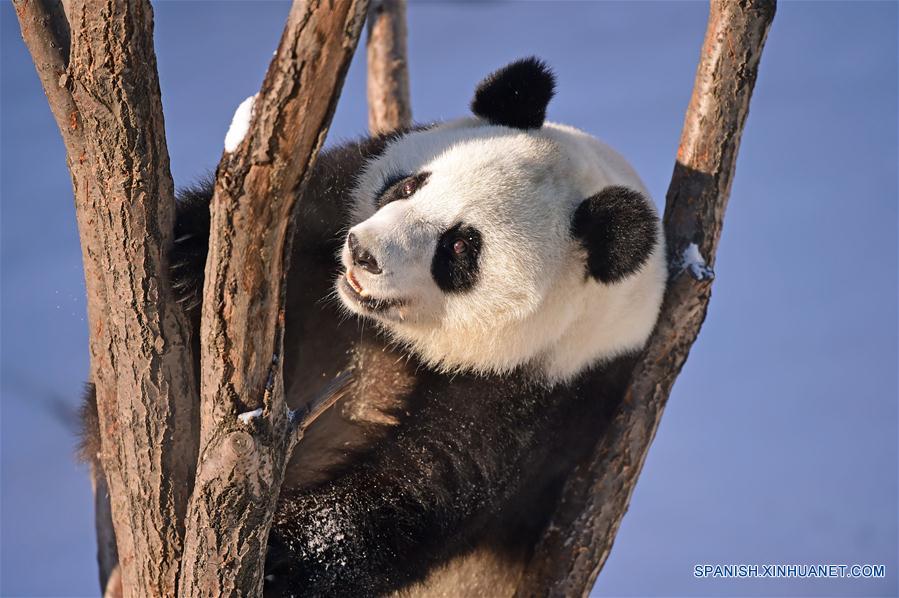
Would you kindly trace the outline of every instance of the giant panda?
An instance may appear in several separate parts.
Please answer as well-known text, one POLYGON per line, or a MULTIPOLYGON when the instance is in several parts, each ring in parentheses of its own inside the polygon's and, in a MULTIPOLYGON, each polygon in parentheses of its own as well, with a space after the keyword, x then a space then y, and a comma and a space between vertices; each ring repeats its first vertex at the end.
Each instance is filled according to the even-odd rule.
MULTIPOLYGON (((566 473, 588 454, 621 397, 630 367, 655 325, 666 281, 664 240, 658 216, 640 179, 620 155, 588 134, 568 126, 545 122, 546 107, 554 93, 554 76, 543 62, 531 57, 507 65, 483 80, 476 90, 469 117, 349 143, 321 153, 298 203, 287 288, 284 376, 289 406, 301 409, 342 371, 352 379, 342 398, 310 427, 290 462, 271 531, 265 573, 265 595, 352 596, 510 596, 557 499, 566 473)), ((212 185, 209 181, 180 195, 171 263, 175 288, 198 333, 212 185)), ((86 453, 100 450, 89 395, 86 453)))

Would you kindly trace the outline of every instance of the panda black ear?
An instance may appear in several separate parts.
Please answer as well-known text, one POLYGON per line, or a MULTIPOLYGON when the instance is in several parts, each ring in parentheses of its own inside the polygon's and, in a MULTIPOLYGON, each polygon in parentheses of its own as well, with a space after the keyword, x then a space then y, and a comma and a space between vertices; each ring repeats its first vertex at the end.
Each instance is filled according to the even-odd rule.
POLYGON ((493 124, 522 129, 540 128, 543 124, 547 105, 554 94, 555 77, 546 64, 535 57, 529 57, 512 63, 498 70, 487 77, 478 85, 471 106, 472 112, 493 124))
POLYGON ((647 199, 641 193, 622 186, 611 186, 582 201, 574 213, 571 226, 572 235, 580 241, 587 253, 586 273, 603 283, 614 283, 637 271, 649 258, 658 242, 657 215, 647 199))

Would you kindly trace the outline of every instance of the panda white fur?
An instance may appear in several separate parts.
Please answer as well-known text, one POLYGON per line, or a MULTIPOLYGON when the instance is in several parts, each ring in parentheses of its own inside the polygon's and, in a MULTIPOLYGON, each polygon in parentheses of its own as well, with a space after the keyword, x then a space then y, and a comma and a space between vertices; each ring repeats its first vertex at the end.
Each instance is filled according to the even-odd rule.
POLYGON ((608 147, 577 129, 550 123, 539 128, 522 130, 471 117, 410 134, 387 146, 381 156, 368 164, 353 195, 352 227, 341 255, 345 274, 337 286, 340 297, 350 311, 376 320, 387 333, 432 367, 446 372, 463 371, 500 375, 525 365, 548 383, 565 382, 598 361, 640 348, 654 326, 665 281, 664 255, 644 244, 662 236, 641 181, 624 160, 608 147), (630 262, 619 266, 623 272, 605 275, 610 285, 587 277, 583 241, 572 235, 572 219, 581 204, 593 201, 601 212, 615 201, 634 214, 591 214, 602 235, 615 234, 613 220, 643 218, 640 229, 620 232, 641 235, 631 251, 614 258, 630 262), (434 271, 435 261, 454 253, 455 242, 462 255, 465 284, 442 283, 434 271), (352 247, 378 265, 375 275, 365 262, 354 264, 352 247), (354 286, 366 296, 362 303, 354 286))
MULTIPOLYGON (((510 64, 481 82, 472 105, 473 117, 353 143, 322 153, 299 203, 287 293, 284 376, 290 405, 299 409, 339 371, 350 369, 353 381, 345 397, 307 432, 290 465, 270 538, 266 575, 266 595, 355 596, 378 595, 504 595, 511 592, 558 497, 563 478, 598 438, 619 400, 631 363, 655 324, 666 282, 665 250, 659 219, 638 176, 618 154, 583 131, 543 121, 554 87, 554 77, 542 62, 532 58, 510 64)), ((210 183, 181 193, 172 260, 176 288, 197 329, 208 234, 210 183)), ((86 412, 88 454, 99 451, 90 395, 86 412)))

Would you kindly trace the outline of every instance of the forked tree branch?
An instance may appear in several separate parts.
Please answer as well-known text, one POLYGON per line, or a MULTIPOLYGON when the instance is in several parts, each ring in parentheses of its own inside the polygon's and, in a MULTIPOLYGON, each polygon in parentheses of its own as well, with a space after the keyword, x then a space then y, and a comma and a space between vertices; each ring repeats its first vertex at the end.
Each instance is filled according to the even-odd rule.
POLYGON ((238 596, 261 593, 267 538, 288 459, 298 437, 298 422, 290 414, 285 400, 282 372, 285 276, 290 248, 289 229, 299 186, 309 171, 322 144, 365 19, 368 0, 340 0, 330 3, 298 0, 292 5, 279 46, 256 100, 248 134, 233 153, 226 152, 219 164, 211 210, 211 233, 203 299, 200 451, 195 488, 189 505, 181 581, 181 596, 238 596))
POLYGON ((667 194, 664 224, 669 251, 670 278, 657 327, 635 368, 623 401, 589 461, 580 465, 567 480, 560 503, 519 586, 519 596, 587 596, 607 558, 657 428, 670 390, 684 363, 704 319, 710 295, 714 260, 734 172, 738 149, 765 40, 776 10, 775 0, 712 0, 708 25, 692 95, 686 116, 673 177, 667 194))
POLYGON ((406 0, 374 0, 370 6, 368 20, 367 61, 367 95, 370 133, 374 135, 391 132, 397 129, 412 126, 412 115, 409 86, 407 46, 406 0))
POLYGON ((182 544, 184 512, 196 461, 196 402, 186 319, 177 306, 168 281, 167 250, 171 243, 174 203, 153 43, 153 19, 151 5, 144 0, 74 1, 67 5, 68 26, 60 3, 50 0, 17 0, 16 9, 24 39, 32 55, 55 118, 64 139, 73 186, 85 271, 90 331, 91 377, 96 387, 101 443, 99 460, 106 474, 125 595, 172 595, 175 591, 182 544))

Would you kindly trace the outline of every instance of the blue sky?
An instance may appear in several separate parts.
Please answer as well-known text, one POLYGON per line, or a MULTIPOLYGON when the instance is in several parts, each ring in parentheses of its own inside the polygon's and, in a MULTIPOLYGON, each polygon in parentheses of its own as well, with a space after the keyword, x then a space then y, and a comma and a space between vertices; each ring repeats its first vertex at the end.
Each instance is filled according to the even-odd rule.
MULTIPOLYGON (((892 2, 781 2, 766 48, 740 154, 716 266, 717 276, 707 320, 676 386, 610 558, 593 593, 597 596, 885 596, 897 594, 897 157, 897 4, 892 2), (885 564, 888 577, 878 580, 695 580, 692 566, 702 563, 885 564)), ((72 458, 74 438, 65 416, 76 401, 88 368, 84 291, 77 233, 63 146, 21 39, 10 3, 0 6, 0 420, 0 595, 93 595, 96 591, 91 495, 87 474, 72 458)), ((659 202, 667 187, 706 21, 704 2, 618 2, 418 3, 409 7, 412 98, 415 118, 424 122, 463 115, 479 78, 510 60, 535 53, 557 71, 558 91, 547 116, 596 134, 629 157, 659 202)), ((157 2, 156 43, 175 183, 185 185, 216 165, 234 108, 257 90, 283 24, 287 4, 262 2, 157 2)), ((328 140, 331 144, 365 133, 364 54, 353 63, 328 140)))

